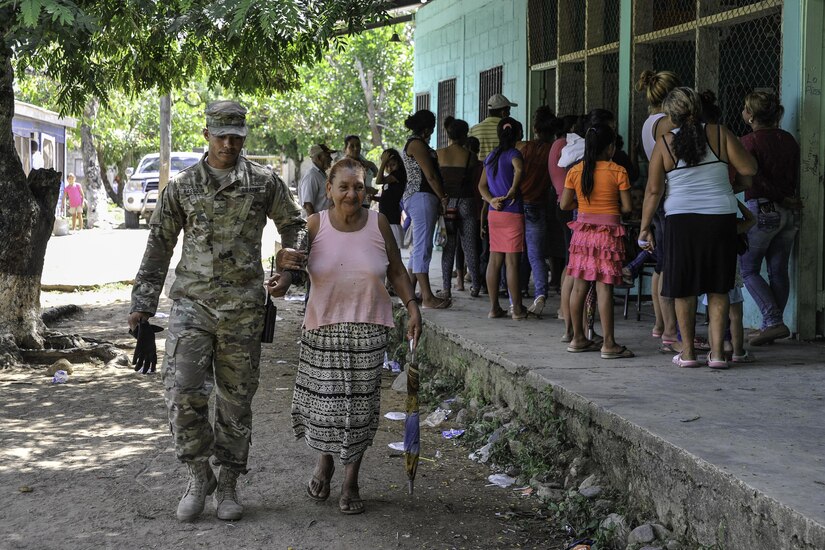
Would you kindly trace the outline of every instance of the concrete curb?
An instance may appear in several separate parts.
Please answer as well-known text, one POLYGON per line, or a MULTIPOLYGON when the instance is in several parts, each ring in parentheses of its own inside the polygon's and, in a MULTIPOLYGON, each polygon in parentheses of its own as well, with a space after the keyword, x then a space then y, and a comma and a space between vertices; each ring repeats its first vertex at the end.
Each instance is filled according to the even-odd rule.
POLYGON ((718 544, 727 549, 818 550, 825 548, 825 526, 801 514, 758 490, 731 474, 585 398, 556 384, 524 365, 519 365, 482 345, 436 323, 425 321, 425 336, 421 343, 427 356, 445 358, 445 368, 464 370, 457 373, 490 401, 504 403, 520 415, 527 414, 524 390, 528 387, 540 391, 551 388, 554 411, 564 419, 566 435, 604 470, 612 485, 624 492, 639 509, 655 514, 661 522, 670 526, 674 532, 707 545, 718 544))

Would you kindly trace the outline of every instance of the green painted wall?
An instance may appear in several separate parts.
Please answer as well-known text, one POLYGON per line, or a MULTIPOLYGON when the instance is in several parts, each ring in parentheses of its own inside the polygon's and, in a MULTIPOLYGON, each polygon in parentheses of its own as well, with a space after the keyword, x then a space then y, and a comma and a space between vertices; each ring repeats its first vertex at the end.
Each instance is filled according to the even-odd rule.
POLYGON ((426 92, 431 93, 431 110, 437 113, 438 97, 438 82, 456 77, 456 117, 465 119, 471 126, 478 122, 479 87, 479 73, 499 65, 503 66, 503 94, 520 105, 512 109, 512 116, 528 125, 527 30, 527 0, 432 0, 418 10, 415 19, 415 65, 414 90, 416 94, 426 92))

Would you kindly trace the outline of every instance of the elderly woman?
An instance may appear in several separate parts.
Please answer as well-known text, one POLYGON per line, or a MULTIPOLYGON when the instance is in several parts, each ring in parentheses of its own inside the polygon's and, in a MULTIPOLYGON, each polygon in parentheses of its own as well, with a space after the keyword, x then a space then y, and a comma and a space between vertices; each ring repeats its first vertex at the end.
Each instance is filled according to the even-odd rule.
MULTIPOLYGON (((358 514, 364 511, 358 483, 359 469, 366 448, 372 444, 379 420, 381 370, 390 328, 394 326, 391 299, 383 283, 386 276, 405 305, 409 314, 407 336, 415 342, 421 334, 420 313, 390 225, 383 215, 361 207, 365 196, 364 167, 358 160, 346 158, 335 164, 329 174, 326 191, 334 206, 308 218, 309 250, 307 265, 312 291, 307 302, 292 407, 293 431, 297 437, 304 437, 307 444, 320 453, 314 472, 306 488, 307 495, 313 500, 324 501, 329 497, 331 480, 335 469, 333 455, 337 455, 345 470, 339 502, 340 511, 345 514, 358 514)), ((276 281, 270 280, 267 285, 271 288, 276 281)))
POLYGON ((751 336, 750 343, 757 346, 767 344, 790 335, 790 331, 783 321, 784 310, 788 300, 790 287, 788 269, 790 255, 798 228, 801 203, 798 197, 799 187, 800 149, 793 135, 777 127, 785 110, 774 95, 762 92, 755 92, 746 96, 742 117, 754 131, 740 139, 746 149, 755 156, 759 165, 759 171, 752 179, 752 185, 745 193, 746 204, 757 220, 757 224, 748 231, 749 249, 741 258, 741 268, 745 286, 759 308, 763 318, 759 332, 751 336), (769 283, 760 274, 763 259, 767 265, 769 283))
POLYGON ((411 133, 401 153, 407 176, 407 183, 403 197, 404 209, 411 218, 413 233, 413 243, 410 264, 411 273, 420 287, 422 303, 423 307, 440 309, 449 307, 451 303, 449 299, 440 299, 434 295, 430 285, 429 270, 432 254, 434 229, 440 212, 446 206, 448 199, 442 183, 436 152, 427 145, 435 127, 435 115, 427 110, 420 110, 405 119, 405 125, 411 133))
POLYGON ((752 176, 756 171, 756 161, 743 147, 739 140, 724 126, 701 123, 701 100, 696 90, 678 86, 668 94, 662 105, 663 111, 674 128, 656 142, 651 158, 639 238, 649 250, 662 244, 655 241, 651 226, 653 218, 664 191, 666 177, 668 190, 664 205, 666 220, 664 246, 668 253, 665 259, 662 296, 675 298, 676 314, 683 340, 682 351, 673 358, 673 363, 681 367, 698 367, 694 341, 695 329, 696 295, 707 293, 712 348, 707 357, 707 365, 712 368, 727 368, 724 352, 724 336, 729 306, 728 291, 734 287, 737 254, 736 223, 737 204, 729 178, 728 165, 732 166, 740 176, 752 176))

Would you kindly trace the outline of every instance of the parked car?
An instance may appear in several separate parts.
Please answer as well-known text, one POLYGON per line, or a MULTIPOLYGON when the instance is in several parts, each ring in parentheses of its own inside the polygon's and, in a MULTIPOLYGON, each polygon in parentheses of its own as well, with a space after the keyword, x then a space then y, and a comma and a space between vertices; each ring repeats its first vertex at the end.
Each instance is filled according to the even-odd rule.
MULTIPOLYGON (((141 217, 148 221, 157 204, 159 179, 160 155, 156 153, 144 156, 139 162, 136 170, 130 174, 128 181, 124 187, 123 200, 125 215, 125 226, 130 229, 138 228, 141 217)), ((172 152, 171 156, 170 171, 169 177, 171 178, 181 171, 197 163, 202 157, 202 153, 186 152, 172 152)))

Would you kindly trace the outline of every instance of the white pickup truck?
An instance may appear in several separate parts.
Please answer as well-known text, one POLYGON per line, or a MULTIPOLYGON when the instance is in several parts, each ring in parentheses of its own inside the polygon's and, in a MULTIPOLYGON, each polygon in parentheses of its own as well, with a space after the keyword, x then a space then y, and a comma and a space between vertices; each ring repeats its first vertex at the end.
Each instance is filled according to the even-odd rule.
MULTIPOLYGON (((124 188, 123 197, 125 216, 125 227, 131 229, 138 228, 141 217, 148 221, 157 204, 159 179, 160 155, 155 153, 144 156, 140 161, 136 169, 130 176, 124 188)), ((171 156, 170 171, 169 177, 171 178, 181 171, 197 163, 203 157, 202 153, 188 152, 172 152, 171 156)))

